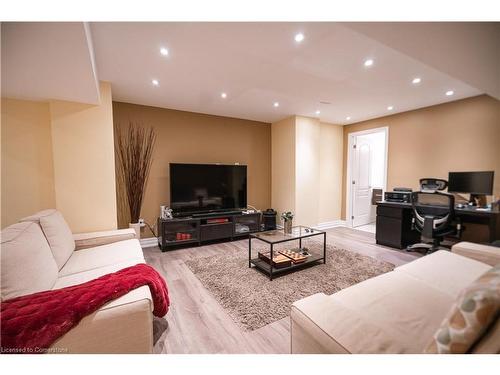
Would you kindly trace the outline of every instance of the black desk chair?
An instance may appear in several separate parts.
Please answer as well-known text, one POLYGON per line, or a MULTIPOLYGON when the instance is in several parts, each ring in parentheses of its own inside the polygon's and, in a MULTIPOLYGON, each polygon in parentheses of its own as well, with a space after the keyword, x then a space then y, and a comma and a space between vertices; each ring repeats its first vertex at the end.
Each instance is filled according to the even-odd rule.
MULTIPOLYGON (((454 201, 454 196, 450 194, 440 192, 430 189, 423 184, 421 179, 422 191, 412 193, 412 206, 413 212, 412 225, 412 229, 420 231, 422 243, 418 243, 407 247, 407 251, 414 251, 420 249, 424 249, 428 254, 444 248, 440 246, 445 236, 455 236, 459 239, 462 230, 460 221, 455 217, 454 201)), ((446 188, 446 181, 442 188, 446 188)))

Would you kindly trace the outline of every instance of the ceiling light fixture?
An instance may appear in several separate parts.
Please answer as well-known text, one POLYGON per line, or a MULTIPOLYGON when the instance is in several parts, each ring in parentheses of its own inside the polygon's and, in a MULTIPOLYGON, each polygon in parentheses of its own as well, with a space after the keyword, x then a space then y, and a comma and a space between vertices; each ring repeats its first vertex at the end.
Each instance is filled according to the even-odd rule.
POLYGON ((153 85, 155 86, 159 86, 159 81, 157 79, 153 79, 152 82, 153 85))
POLYGON ((227 93, 223 92, 222 92, 220 96, 222 97, 220 98, 226 99, 227 97, 227 93))
POLYGON ((364 65, 365 67, 369 67, 373 65, 374 62, 373 59, 367 59, 366 61, 365 59, 364 65))
POLYGON ((392 111, 394 107, 393 106, 389 106, 388 105, 387 110, 392 111))
POLYGON ((304 34, 300 33, 297 33, 294 38, 296 42, 300 43, 301 42, 304 40, 304 34))
POLYGON ((346 119, 348 121, 352 118, 349 116, 347 116, 346 119))
POLYGON ((167 48, 162 47, 161 49, 160 47, 160 54, 164 56, 168 56, 169 52, 167 48))
POLYGON ((273 105, 275 108, 279 107, 279 102, 274 102, 273 105))
POLYGON ((321 113, 320 110, 316 110, 315 112, 317 116, 318 115, 321 113))
POLYGON ((450 96, 454 95, 454 91, 452 90, 450 90, 446 92, 446 96, 450 96))
POLYGON ((412 82, 414 84, 419 84, 421 82, 421 78, 417 77, 413 79, 412 82))

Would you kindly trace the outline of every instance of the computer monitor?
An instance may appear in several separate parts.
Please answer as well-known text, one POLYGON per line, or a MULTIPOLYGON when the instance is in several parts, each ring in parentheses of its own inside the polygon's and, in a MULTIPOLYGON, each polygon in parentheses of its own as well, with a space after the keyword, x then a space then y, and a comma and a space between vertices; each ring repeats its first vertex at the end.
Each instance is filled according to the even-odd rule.
POLYGON ((449 172, 448 183, 448 192, 461 193, 471 193, 470 203, 475 205, 478 198, 493 194, 493 187, 494 171, 478 171, 476 172, 449 172))

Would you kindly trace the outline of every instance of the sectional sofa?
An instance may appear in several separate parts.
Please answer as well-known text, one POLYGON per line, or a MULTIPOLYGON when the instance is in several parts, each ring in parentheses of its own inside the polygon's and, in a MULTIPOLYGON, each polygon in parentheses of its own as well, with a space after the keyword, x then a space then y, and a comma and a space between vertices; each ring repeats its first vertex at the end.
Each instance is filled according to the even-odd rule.
MULTIPOLYGON (((500 263, 500 248, 463 242, 454 246, 451 252, 442 250, 399 267, 393 271, 365 281, 330 295, 319 293, 295 302, 291 309, 291 353, 387 353, 423 353, 445 317, 452 307, 459 293, 495 265, 500 263)), ((500 321, 498 319, 473 349, 472 353, 500 353, 500 321)))
MULTIPOLYGON (((61 288, 82 283, 136 264, 145 262, 139 241, 135 237, 135 231, 130 229, 78 234, 73 235, 63 217, 58 211, 53 209, 40 212, 4 229, 1 234, 1 299, 4 300, 41 291, 61 288)), ((78 325, 59 339, 49 348, 49 352, 58 353, 151 353, 153 345, 152 303, 149 288, 145 285, 104 305, 94 313, 82 319, 78 325)))

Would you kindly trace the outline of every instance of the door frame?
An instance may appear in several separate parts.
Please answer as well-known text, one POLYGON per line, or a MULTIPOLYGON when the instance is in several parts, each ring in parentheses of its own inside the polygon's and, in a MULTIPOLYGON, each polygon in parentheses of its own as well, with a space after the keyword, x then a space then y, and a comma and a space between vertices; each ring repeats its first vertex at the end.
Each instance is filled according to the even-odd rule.
POLYGON ((352 186, 352 178, 354 166, 354 159, 353 150, 354 140, 356 136, 369 134, 382 132, 385 136, 384 175, 383 182, 384 180, 383 189, 385 193, 387 186, 388 151, 389 137, 389 127, 387 126, 380 127, 349 133, 348 134, 348 148, 347 157, 346 190, 346 226, 353 228, 353 222, 352 218, 353 214, 353 200, 352 195, 353 191, 352 186))

